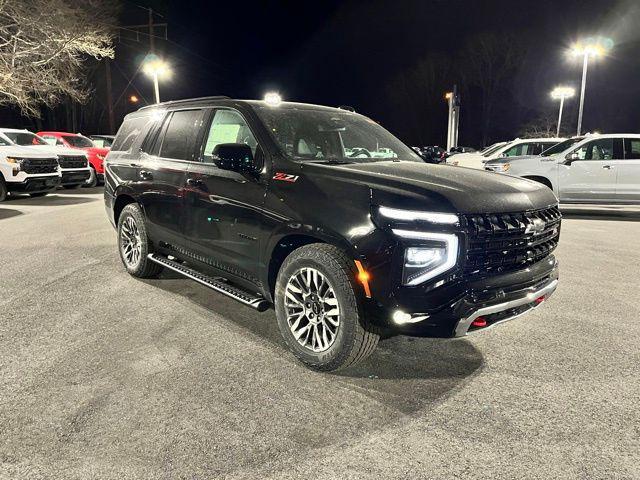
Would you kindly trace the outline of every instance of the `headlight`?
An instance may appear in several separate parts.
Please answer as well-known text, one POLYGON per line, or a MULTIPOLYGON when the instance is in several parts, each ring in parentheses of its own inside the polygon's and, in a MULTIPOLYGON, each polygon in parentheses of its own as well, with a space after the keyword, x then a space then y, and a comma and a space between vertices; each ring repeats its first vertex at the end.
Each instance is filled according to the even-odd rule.
POLYGON ((439 224, 457 224, 459 220, 457 214, 436 212, 419 211, 399 209, 382 206, 379 207, 379 212, 382 216, 396 220, 407 221, 426 221, 439 224))
POLYGON ((405 251, 402 278, 403 285, 411 286, 420 284, 429 279, 437 276, 453 268, 456 264, 458 252, 458 237, 454 234, 450 234, 393 229, 393 233, 403 238, 423 240, 422 245, 407 247, 405 251))
POLYGON ((508 172, 511 166, 510 163, 499 163, 497 164, 493 164, 489 166, 485 167, 488 169, 492 171, 501 172, 508 172))
POLYGON ((6 160, 8 163, 20 165, 24 159, 12 157, 6 157, 6 160))

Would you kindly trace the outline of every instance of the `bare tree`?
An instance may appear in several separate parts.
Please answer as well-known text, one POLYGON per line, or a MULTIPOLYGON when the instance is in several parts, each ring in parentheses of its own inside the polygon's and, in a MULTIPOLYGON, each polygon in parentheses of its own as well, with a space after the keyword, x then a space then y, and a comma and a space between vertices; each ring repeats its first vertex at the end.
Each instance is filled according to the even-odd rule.
POLYGON ((83 74, 85 61, 89 56, 97 59, 113 57, 112 28, 117 10, 115 0, 0 0, 0 105, 18 106, 24 114, 30 116, 39 116, 41 105, 53 106, 66 98, 82 102, 87 98, 88 90, 83 74))
POLYGON ((466 87, 478 87, 481 93, 481 99, 482 119, 481 124, 482 144, 486 145, 489 138, 489 132, 494 109, 502 93, 510 88, 514 74, 524 60, 524 52, 518 39, 505 35, 498 35, 491 33, 482 33, 471 38, 467 43, 461 55, 458 67, 459 73, 466 87))
POLYGON ((520 131, 519 136, 523 138, 531 138, 552 137, 556 137, 557 121, 554 115, 549 114, 545 115, 542 115, 529 122, 522 127, 520 131))

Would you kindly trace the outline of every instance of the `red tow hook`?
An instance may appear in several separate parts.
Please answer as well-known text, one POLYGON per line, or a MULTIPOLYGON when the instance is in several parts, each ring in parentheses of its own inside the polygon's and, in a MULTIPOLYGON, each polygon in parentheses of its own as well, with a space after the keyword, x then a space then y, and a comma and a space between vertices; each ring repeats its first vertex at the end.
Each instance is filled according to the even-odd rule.
POLYGON ((537 298, 536 297, 535 302, 536 304, 540 304, 544 302, 546 300, 546 296, 541 296, 537 298))
POLYGON ((471 323, 471 326, 475 327, 479 327, 479 328, 487 326, 487 322, 485 318, 481 316, 477 318, 471 323))

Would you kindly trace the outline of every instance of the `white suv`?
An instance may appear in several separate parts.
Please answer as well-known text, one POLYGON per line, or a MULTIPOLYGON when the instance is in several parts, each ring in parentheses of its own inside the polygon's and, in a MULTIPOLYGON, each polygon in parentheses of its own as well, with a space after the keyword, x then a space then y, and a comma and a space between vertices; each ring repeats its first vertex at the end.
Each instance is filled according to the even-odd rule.
POLYGON ((603 134, 571 138, 543 152, 540 156, 509 159, 505 158, 492 160, 485 164, 485 169, 526 178, 540 182, 551 188, 562 203, 636 204, 640 204, 640 134, 603 134))
POLYGON ((564 140, 563 138, 530 138, 526 139, 516 139, 512 141, 494 145, 480 152, 468 153, 464 153, 451 156, 447 159, 447 163, 453 165, 470 168, 483 169, 485 163, 493 159, 505 157, 511 157, 527 155, 537 155, 546 149, 564 140))
POLYGON ((92 172, 88 160, 87 154, 79 150, 65 147, 51 145, 42 138, 27 130, 4 128, 0 128, 0 138, 6 142, 17 147, 21 147, 29 151, 46 154, 57 158, 60 167, 61 179, 61 186, 65 188, 78 188, 85 184, 90 177, 92 172))
POLYGON ((57 157, 45 152, 40 153, 23 147, 13 145, 0 136, 0 202, 5 200, 9 193, 26 193, 32 196, 42 196, 57 188, 61 182, 61 177, 57 157))

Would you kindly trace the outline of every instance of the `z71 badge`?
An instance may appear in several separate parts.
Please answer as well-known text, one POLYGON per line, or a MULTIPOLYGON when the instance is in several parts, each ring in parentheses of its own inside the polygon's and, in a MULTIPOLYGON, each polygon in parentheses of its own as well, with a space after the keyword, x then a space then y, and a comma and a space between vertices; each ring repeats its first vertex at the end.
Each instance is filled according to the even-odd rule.
POLYGON ((281 172, 277 172, 273 177, 274 180, 286 181, 287 182, 292 182, 292 183, 297 181, 299 177, 298 175, 294 175, 281 172))

